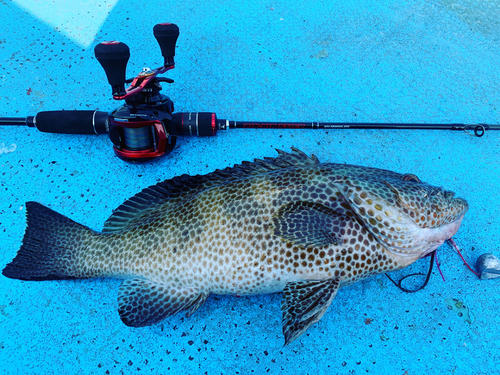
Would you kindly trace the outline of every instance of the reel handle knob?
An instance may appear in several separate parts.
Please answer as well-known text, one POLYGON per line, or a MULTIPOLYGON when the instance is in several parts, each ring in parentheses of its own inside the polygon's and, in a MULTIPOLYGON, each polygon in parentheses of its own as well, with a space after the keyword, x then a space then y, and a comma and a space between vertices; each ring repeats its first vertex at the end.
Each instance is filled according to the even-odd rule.
POLYGON ((175 47, 177 39, 179 35, 179 29, 177 25, 169 23, 162 23, 154 26, 153 33, 159 44, 161 49, 162 55, 164 58, 165 66, 170 66, 174 65, 175 47))
POLYGON ((105 71, 109 83, 112 87, 112 96, 121 96, 126 94, 125 85, 126 66, 130 56, 130 51, 128 46, 122 42, 114 41, 107 41, 97 45, 94 50, 95 56, 105 71))

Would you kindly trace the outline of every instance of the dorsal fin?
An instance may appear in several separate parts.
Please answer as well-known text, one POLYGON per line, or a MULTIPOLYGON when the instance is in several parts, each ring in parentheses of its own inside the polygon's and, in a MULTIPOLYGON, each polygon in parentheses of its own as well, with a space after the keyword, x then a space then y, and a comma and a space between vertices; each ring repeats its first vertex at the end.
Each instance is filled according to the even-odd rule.
POLYGON ((146 188, 120 205, 104 224, 103 233, 110 233, 120 231, 138 224, 148 222, 156 217, 155 212, 161 212, 161 207, 179 198, 188 196, 204 190, 240 179, 269 172, 274 170, 300 166, 315 165, 320 163, 314 154, 310 157, 301 151, 292 147, 292 151, 288 153, 277 149, 279 155, 275 158, 264 157, 264 160, 256 159, 252 162, 246 162, 204 175, 191 176, 184 174, 146 188))

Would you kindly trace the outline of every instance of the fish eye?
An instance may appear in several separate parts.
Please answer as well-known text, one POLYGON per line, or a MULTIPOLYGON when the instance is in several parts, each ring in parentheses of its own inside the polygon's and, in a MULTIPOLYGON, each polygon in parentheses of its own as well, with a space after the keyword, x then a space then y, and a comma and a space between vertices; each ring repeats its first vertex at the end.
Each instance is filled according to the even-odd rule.
POLYGON ((401 176, 401 179, 405 181, 413 181, 418 183, 422 181, 416 176, 416 175, 407 173, 401 176))
POLYGON ((441 188, 437 188, 430 186, 425 186, 427 187, 422 187, 419 191, 419 192, 423 198, 440 197, 442 196, 443 192, 441 188))

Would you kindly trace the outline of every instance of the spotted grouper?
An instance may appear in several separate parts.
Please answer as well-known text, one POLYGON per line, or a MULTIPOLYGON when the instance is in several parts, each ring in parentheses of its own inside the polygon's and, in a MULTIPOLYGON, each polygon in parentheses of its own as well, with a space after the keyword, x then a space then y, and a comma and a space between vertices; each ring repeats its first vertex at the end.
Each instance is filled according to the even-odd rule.
POLYGON ((47 280, 110 277, 124 279, 118 294, 118 309, 121 320, 128 326, 137 327, 155 324, 183 310, 190 316, 213 294, 250 295, 283 292, 281 306, 285 345, 297 338, 322 317, 340 288, 374 275, 403 268, 433 251, 456 233, 468 208, 467 202, 450 191, 421 182, 415 175, 401 174, 386 170, 345 164, 322 163, 293 148, 291 153, 280 151, 278 157, 248 162, 201 176, 182 175, 147 188, 122 204, 105 223, 100 234, 34 202, 27 202, 27 227, 21 247, 13 261, 3 269, 3 276, 23 280, 47 280))

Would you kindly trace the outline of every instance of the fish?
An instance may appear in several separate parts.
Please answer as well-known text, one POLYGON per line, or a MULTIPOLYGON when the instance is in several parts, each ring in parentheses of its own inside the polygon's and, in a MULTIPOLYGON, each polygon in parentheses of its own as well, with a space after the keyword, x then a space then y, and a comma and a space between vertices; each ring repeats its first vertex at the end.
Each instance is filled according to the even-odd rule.
POLYGON ((282 292, 281 307, 283 333, 286 345, 297 339, 326 313, 339 289, 375 275, 404 268, 435 250, 457 232, 468 209, 468 203, 451 191, 422 182, 416 175, 363 166, 322 162, 293 147, 290 152, 277 150, 279 156, 257 159, 203 175, 181 175, 146 188, 119 206, 106 221, 101 232, 94 231, 36 202, 26 202, 27 226, 21 246, 13 260, 2 270, 3 276, 14 279, 39 281, 106 277, 124 279, 118 289, 118 313, 123 323, 131 328, 156 324, 183 310, 188 318, 202 306, 210 295, 252 295, 282 292))

